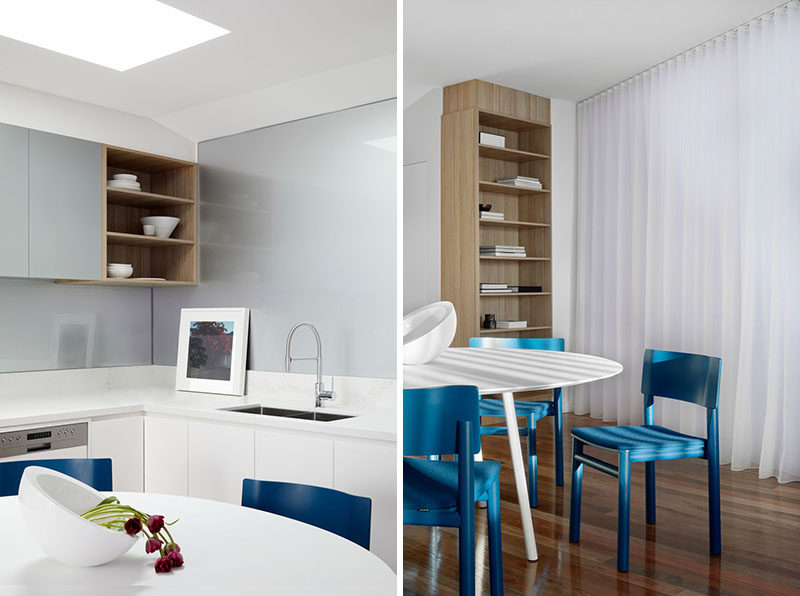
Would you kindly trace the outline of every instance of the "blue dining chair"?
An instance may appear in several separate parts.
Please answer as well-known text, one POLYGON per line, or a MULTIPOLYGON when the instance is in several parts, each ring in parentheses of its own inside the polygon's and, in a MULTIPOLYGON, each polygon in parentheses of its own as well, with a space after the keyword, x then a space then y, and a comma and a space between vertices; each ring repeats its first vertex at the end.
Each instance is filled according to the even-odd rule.
POLYGON ((73 459, 56 459, 0 462, 0 496, 10 496, 17 495, 24 470, 30 466, 39 466, 54 470, 70 476, 90 486, 99 491, 112 491, 112 460, 108 458, 91 459, 87 458, 77 458, 73 459))
POLYGON ((403 390, 403 523, 409 525, 456 527, 459 532, 459 569, 460 595, 475 596, 475 502, 488 500, 488 527, 491 595, 496 596, 503 593, 499 481, 500 463, 492 461, 474 462, 474 455, 480 451, 479 402, 478 388, 474 386, 447 386, 434 388, 403 390), (457 456, 455 461, 416 459, 430 454, 441 455, 453 454, 457 456))
POLYGON ((247 507, 262 510, 315 526, 341 536, 369 550, 371 522, 371 499, 327 488, 293 483, 248 479, 244 479, 243 484, 241 505, 247 507))
POLYGON ((641 389, 644 396, 644 425, 585 427, 573 428, 571 432, 573 439, 572 482, 570 522, 570 541, 578 543, 580 535, 580 517, 582 482, 582 469, 584 464, 618 478, 618 514, 617 569, 622 572, 629 571, 630 471, 632 462, 645 462, 646 482, 646 522, 654 525, 656 514, 655 485, 655 461, 698 457, 708 461, 708 489, 710 553, 718 556, 721 552, 720 493, 718 427, 718 407, 721 360, 715 357, 677 352, 647 349, 644 354, 641 389), (696 404, 707 408, 707 439, 683 434, 654 424, 654 396, 669 398, 696 404), (618 467, 583 453, 586 445, 618 453, 618 467))
MULTIPOLYGON (((554 417, 554 457, 556 486, 563 486, 563 428, 561 398, 561 388, 554 388, 552 401, 514 401, 516 413, 520 417, 526 417, 527 425, 518 429, 521 436, 527 436, 528 458, 528 486, 529 500, 532 507, 538 507, 537 475, 538 471, 536 440, 536 421, 549 416, 554 417)), ((565 351, 565 342, 563 338, 500 338, 474 337, 469 339, 469 347, 490 348, 508 348, 565 351)), ((505 410, 501 400, 484 398, 479 402, 480 416, 505 417, 505 410)), ((481 426, 481 435, 508 435, 508 428, 503 426, 481 426)))

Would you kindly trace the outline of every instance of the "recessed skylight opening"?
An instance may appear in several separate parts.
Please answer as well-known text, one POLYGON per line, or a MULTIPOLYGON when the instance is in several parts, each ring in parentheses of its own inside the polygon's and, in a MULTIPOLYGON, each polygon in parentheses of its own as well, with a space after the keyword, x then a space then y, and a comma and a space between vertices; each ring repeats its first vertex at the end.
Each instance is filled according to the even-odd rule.
POLYGON ((0 0, 0 35, 119 71, 125 71, 230 33, 226 29, 155 0, 0 0))

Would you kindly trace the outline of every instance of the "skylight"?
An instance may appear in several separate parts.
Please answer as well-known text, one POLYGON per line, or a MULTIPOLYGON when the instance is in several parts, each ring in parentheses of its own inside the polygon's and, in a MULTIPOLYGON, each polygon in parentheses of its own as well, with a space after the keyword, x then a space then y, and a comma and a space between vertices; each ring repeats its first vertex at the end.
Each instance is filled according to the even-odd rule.
POLYGON ((0 35, 119 71, 125 71, 227 34, 228 30, 155 0, 0 0, 0 35))

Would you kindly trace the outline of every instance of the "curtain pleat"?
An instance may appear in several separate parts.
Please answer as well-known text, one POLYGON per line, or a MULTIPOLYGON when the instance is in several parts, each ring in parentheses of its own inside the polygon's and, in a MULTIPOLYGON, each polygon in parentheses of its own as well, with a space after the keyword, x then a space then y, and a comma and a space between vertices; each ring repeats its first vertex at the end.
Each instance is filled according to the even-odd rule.
MULTIPOLYGON (((760 477, 776 476, 782 483, 800 478, 800 242, 800 4, 795 0, 772 13, 698 47, 579 104, 577 293, 574 349, 615 359, 626 367, 619 377, 574 389, 574 411, 625 425, 643 422, 640 383, 644 347, 718 355, 723 360, 720 407, 722 460, 738 469, 758 466, 760 477)), ((704 409, 672 400, 656 400, 656 422, 699 437, 705 434, 704 409)))

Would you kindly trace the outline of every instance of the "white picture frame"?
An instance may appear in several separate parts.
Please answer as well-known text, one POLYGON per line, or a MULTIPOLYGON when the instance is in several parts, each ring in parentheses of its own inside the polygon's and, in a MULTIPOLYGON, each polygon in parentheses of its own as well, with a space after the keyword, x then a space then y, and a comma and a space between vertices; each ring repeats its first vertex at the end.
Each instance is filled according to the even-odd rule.
POLYGON ((249 321, 249 308, 183 308, 181 312, 176 373, 176 390, 183 391, 209 393, 240 396, 244 395, 249 321))

